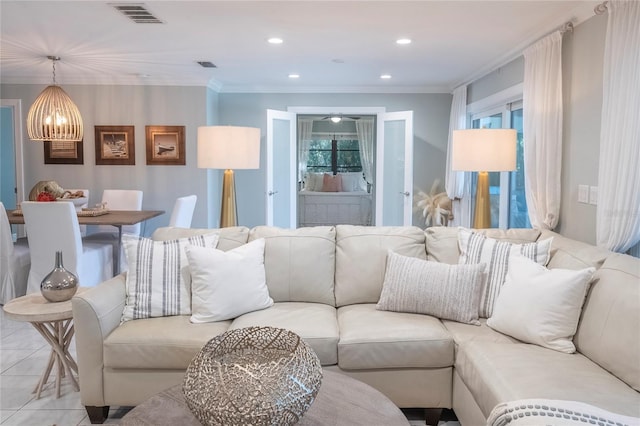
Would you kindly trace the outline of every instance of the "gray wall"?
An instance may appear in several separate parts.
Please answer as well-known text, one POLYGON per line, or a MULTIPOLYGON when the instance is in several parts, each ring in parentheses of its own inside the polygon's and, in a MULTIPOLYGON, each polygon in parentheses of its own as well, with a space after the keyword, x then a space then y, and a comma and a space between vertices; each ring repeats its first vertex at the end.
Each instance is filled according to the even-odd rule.
MULTIPOLYGON (((444 181, 445 156, 451 95, 446 94, 219 94, 208 88, 195 87, 62 85, 80 109, 85 127, 83 165, 44 165, 43 143, 30 141, 24 129, 25 187, 26 194, 39 180, 56 180, 62 187, 90 188, 90 204, 99 202, 103 188, 144 190, 143 209, 165 209, 166 214, 147 222, 143 229, 144 235, 150 235, 156 227, 167 225, 175 197, 196 193, 198 199, 192 227, 217 227, 219 216, 221 171, 198 169, 196 159, 196 138, 198 126, 219 124, 260 127, 262 136, 261 170, 236 170, 236 182, 239 223, 250 227, 264 223, 265 217, 264 193, 265 181, 266 108, 285 110, 291 106, 371 106, 384 107, 389 111, 414 110, 414 185, 416 189, 429 190, 435 178, 444 181), (132 166, 95 166, 94 125, 135 125, 136 164, 132 166), (146 166, 145 149, 145 125, 186 125, 186 166, 146 166)), ((1 85, 0 99, 22 99, 23 117, 27 115, 28 108, 44 87, 40 85, 1 85)), ((417 214, 413 221, 420 225, 423 219, 417 214)))
POLYGON ((557 231, 568 237, 595 244, 596 240, 596 205, 577 203, 578 184, 597 186, 601 121, 603 82, 603 69, 604 46, 607 22, 607 14, 595 16, 575 28, 573 33, 566 33, 563 39, 563 92, 564 102, 563 139, 562 198, 559 225, 557 231))
MULTIPOLYGON (((451 98, 451 94, 266 94, 244 94, 220 93, 219 98, 220 125, 241 125, 261 128, 262 139, 261 168, 257 170, 240 170, 235 173, 239 222, 249 227, 265 223, 265 204, 264 199, 265 179, 266 109, 285 110, 289 107, 311 106, 326 107, 385 107, 387 112, 409 110, 414 111, 414 188, 428 191, 436 178, 444 182, 445 158, 451 98)), ((422 217, 416 213, 413 223, 420 226, 423 222, 422 217)))
MULTIPOLYGON (((196 193, 198 200, 193 221, 194 226, 207 226, 207 170, 196 169, 196 127, 216 121, 217 95, 208 97, 205 89, 200 87, 120 86, 63 85, 64 89, 78 106, 83 117, 85 130, 83 146, 84 150, 84 165, 45 165, 43 146, 41 142, 30 141, 24 128, 24 155, 25 191, 27 196, 32 186, 41 180, 55 180, 64 188, 90 188, 90 203, 94 204, 100 201, 103 189, 140 189, 144 191, 143 208, 166 210, 165 214, 149 221, 143 227, 144 234, 149 235, 157 226, 164 226, 168 223, 175 197, 196 193), (186 166, 146 166, 145 125, 184 125, 186 136, 186 166), (108 166, 95 164, 95 146, 94 125, 135 125, 135 166, 108 166)), ((40 85, 1 85, 0 97, 4 99, 22 99, 22 116, 26 119, 29 107, 44 87, 40 85)))
MULTIPOLYGON (((578 184, 597 185, 603 83, 602 78, 603 54, 607 19, 606 15, 596 15, 574 28, 573 33, 564 33, 562 51, 564 111, 563 118, 563 152, 561 190, 562 194, 560 217, 557 231, 570 238, 595 244, 596 238, 596 206, 577 202, 578 184)), ((474 102, 522 82, 524 74, 524 57, 520 57, 469 85, 468 92, 468 103, 474 102)))

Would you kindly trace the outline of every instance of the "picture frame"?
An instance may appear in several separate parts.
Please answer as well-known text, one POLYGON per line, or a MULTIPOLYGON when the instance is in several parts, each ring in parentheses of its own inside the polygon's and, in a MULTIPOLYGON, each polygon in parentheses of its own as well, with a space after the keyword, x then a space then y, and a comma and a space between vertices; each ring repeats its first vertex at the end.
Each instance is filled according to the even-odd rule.
POLYGON ((164 126, 151 125, 145 126, 146 144, 146 165, 186 165, 185 144, 185 126, 164 126))
POLYGON ((95 141, 96 165, 135 165, 135 145, 134 126, 108 126, 94 126, 95 130, 95 141))
POLYGON ((44 164, 84 164, 83 145, 83 141, 75 142, 44 141, 43 147, 44 151, 44 164))

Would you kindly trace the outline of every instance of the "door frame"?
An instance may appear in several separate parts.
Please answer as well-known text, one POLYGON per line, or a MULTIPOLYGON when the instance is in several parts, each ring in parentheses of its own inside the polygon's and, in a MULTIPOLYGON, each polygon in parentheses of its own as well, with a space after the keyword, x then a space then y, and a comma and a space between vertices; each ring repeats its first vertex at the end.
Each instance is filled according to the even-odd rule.
POLYGON ((16 192, 16 202, 20 203, 25 200, 24 183, 24 163, 23 140, 22 112, 21 103, 21 99, 0 99, 0 106, 11 108, 13 113, 14 133, 13 137, 14 141, 16 192))

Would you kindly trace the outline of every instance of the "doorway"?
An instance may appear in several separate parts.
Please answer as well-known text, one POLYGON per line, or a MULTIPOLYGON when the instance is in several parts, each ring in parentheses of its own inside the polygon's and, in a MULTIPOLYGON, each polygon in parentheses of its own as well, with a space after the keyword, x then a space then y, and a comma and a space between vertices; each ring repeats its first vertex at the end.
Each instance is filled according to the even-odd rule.
POLYGON ((267 122, 266 207, 266 225, 293 228, 298 227, 298 196, 299 184, 297 141, 297 115, 318 115, 327 116, 337 112, 346 115, 375 116, 375 150, 373 180, 374 184, 370 190, 372 201, 372 224, 380 226, 389 226, 410 225, 412 217, 413 169, 413 111, 405 111, 386 113, 384 107, 289 107, 287 111, 267 110, 267 122))

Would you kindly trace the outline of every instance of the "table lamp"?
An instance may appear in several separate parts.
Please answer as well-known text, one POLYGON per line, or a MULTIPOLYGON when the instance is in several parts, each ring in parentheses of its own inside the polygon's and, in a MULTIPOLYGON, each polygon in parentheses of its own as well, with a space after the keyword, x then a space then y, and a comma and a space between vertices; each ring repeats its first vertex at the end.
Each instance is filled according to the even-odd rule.
POLYGON ((452 171, 471 171, 478 172, 474 219, 472 227, 479 229, 491 227, 491 217, 488 172, 494 172, 511 171, 516 169, 516 150, 517 134, 515 129, 468 129, 464 130, 454 130, 452 140, 452 171))
POLYGON ((260 161, 260 129, 256 128, 229 126, 204 126, 198 127, 197 140, 197 164, 198 168, 224 169, 220 221, 220 227, 226 227, 237 226, 237 212, 233 169, 258 169, 260 161))

